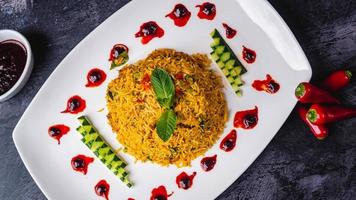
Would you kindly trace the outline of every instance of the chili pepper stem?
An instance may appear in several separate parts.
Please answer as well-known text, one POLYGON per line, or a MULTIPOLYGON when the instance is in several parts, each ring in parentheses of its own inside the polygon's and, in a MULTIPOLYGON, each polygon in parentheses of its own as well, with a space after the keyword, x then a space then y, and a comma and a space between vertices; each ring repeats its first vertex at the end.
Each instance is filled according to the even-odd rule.
POLYGON ((351 79, 352 75, 352 72, 350 70, 346 70, 345 73, 348 78, 351 79))
POLYGON ((309 109, 309 111, 307 113, 307 119, 311 122, 313 123, 317 120, 318 116, 318 115, 315 109, 309 109))
POLYGON ((305 92, 305 87, 302 83, 298 85, 295 91, 295 95, 296 97, 300 97, 304 96, 306 91, 305 92))

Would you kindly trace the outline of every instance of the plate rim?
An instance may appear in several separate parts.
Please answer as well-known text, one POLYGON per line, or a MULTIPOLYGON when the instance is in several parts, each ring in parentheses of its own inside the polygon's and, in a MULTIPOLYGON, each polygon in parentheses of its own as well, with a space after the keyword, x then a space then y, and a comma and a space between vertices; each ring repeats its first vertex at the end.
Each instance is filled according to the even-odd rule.
MULTIPOLYGON (((18 137, 21 136, 21 131, 18 130, 20 125, 24 121, 24 117, 32 106, 42 94, 44 89, 48 83, 53 77, 60 68, 57 66, 60 66, 70 58, 75 50, 90 38, 89 36, 98 29, 102 26, 111 18, 116 14, 120 12, 124 12, 137 2, 140 0, 132 0, 114 12, 100 24, 96 27, 88 34, 73 48, 69 52, 56 67, 48 77, 26 108, 18 122, 13 130, 12 136, 15 146, 24 165, 36 184, 40 189, 45 196, 49 199, 53 199, 55 197, 50 196, 48 192, 42 184, 40 180, 29 165, 26 156, 24 156, 21 146, 18 142, 18 137)), ((298 52, 306 62, 307 66, 306 67, 305 81, 310 81, 312 74, 312 69, 308 60, 303 50, 295 36, 286 23, 283 19, 271 4, 266 0, 256 0, 255 4, 256 3, 266 4, 263 6, 267 6, 269 13, 270 11, 275 19, 280 24, 276 24, 284 29, 284 34, 288 34, 289 38, 293 43, 292 45, 297 48, 298 52)), ((278 129, 268 142, 265 147, 262 148, 258 154, 248 166, 244 168, 239 176, 231 181, 227 181, 223 184, 225 189, 222 191, 220 191, 215 195, 211 197, 216 198, 227 190, 255 161, 265 149, 278 132, 285 122, 291 113, 291 111, 284 121, 280 125, 278 129)), ((246 0, 234 0, 239 4, 246 0)), ((263 32, 267 34, 268 37, 271 37, 266 33, 264 29, 263 32)), ((289 65, 290 64, 287 59, 286 61, 289 65)), ((295 100, 294 107, 297 102, 295 100)))

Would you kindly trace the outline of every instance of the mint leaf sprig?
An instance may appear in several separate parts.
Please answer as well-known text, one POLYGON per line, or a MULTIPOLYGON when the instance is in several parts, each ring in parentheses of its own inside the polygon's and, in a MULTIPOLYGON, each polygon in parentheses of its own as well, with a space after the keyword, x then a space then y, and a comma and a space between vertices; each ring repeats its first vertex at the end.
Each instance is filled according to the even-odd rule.
POLYGON ((170 75, 164 70, 160 68, 155 68, 151 75, 151 83, 156 96, 156 98, 162 108, 165 108, 165 110, 160 117, 157 123, 157 131, 158 135, 164 142, 168 141, 171 136, 176 128, 176 124, 177 118, 175 113, 172 108, 174 100, 175 94, 175 87, 172 79, 170 75))

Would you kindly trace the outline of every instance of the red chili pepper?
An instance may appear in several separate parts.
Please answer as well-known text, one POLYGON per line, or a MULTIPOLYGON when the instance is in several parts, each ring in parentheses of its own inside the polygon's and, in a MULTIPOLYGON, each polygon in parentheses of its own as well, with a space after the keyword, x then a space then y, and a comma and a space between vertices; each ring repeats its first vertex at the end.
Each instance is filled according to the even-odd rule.
POLYGON ((174 75, 177 80, 183 80, 184 78, 184 73, 182 72, 180 72, 174 75))
POLYGON ((327 90, 331 91, 335 91, 339 90, 349 84, 351 80, 352 76, 352 72, 348 70, 341 70, 334 72, 330 75, 322 82, 321 87, 327 90))
POLYGON ((303 103, 329 103, 340 104, 339 100, 332 96, 326 91, 315 86, 311 84, 306 82, 301 82, 297 87, 295 91, 295 95, 300 102, 303 103))
POLYGON ((307 113, 307 117, 311 123, 319 125, 334 122, 349 118, 356 117, 356 108, 347 108, 342 106, 336 105, 327 106, 318 104, 313 104, 307 113))
POLYGON ((313 133, 316 138, 320 140, 322 140, 328 136, 328 128, 323 125, 316 125, 310 122, 307 117, 307 109, 304 107, 300 105, 297 106, 297 111, 301 119, 308 125, 310 129, 313 133))
POLYGON ((151 83, 150 79, 150 75, 146 73, 145 72, 143 79, 142 77, 141 83, 144 89, 145 90, 149 90, 150 88, 151 83))

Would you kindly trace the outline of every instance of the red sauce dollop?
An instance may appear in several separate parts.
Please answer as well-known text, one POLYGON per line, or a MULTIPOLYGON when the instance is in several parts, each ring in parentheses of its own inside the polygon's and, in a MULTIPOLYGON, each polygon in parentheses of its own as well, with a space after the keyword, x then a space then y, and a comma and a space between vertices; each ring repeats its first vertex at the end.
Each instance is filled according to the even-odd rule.
POLYGON ((191 12, 182 4, 177 4, 171 12, 165 16, 171 18, 176 26, 181 27, 185 26, 189 20, 191 16, 191 12))
POLYGON ((224 32, 226 32, 226 36, 228 39, 232 39, 237 33, 237 32, 236 30, 232 28, 228 25, 226 23, 222 23, 222 24, 226 31, 224 32))
POLYGON ((213 169, 216 163, 217 157, 217 155, 216 155, 209 157, 205 157, 201 160, 201 164, 200 164, 202 169, 207 172, 213 169))
POLYGON ((214 4, 207 2, 206 2, 201 5, 199 5, 195 6, 199 8, 198 18, 199 17, 201 19, 213 20, 215 18, 216 14, 216 6, 214 4))
POLYGON ((136 200, 133 198, 128 198, 128 200, 136 200))
POLYGON ((50 127, 49 126, 48 132, 49 136, 53 138, 58 141, 58 144, 60 144, 60 141, 61 137, 68 133, 70 130, 71 129, 67 126, 62 124, 56 124, 58 125, 54 125, 50 127))
POLYGON ((136 38, 141 37, 143 38, 141 40, 142 44, 146 44, 156 37, 160 38, 163 37, 164 33, 164 31, 157 23, 153 21, 150 21, 145 23, 140 26, 140 29, 135 35, 136 38))
POLYGON ((248 64, 251 64, 255 62, 256 58, 256 53, 255 51, 244 46, 243 47, 243 52, 242 50, 243 58, 248 64))
POLYGON ((232 130, 222 141, 220 144, 220 149, 221 149, 226 152, 229 152, 233 150, 236 145, 237 134, 236 130, 232 130))
POLYGON ((145 90, 149 90, 150 88, 151 82, 149 74, 145 73, 144 77, 142 78, 141 83, 144 89, 145 90))
POLYGON ((119 58, 119 57, 123 52, 127 52, 127 54, 129 50, 127 46, 123 44, 115 44, 111 50, 110 53, 109 57, 109 61, 114 61, 114 60, 119 58))
POLYGON ((107 200, 109 199, 109 195, 110 185, 104 180, 99 181, 95 186, 94 189, 97 195, 103 197, 107 200))
POLYGON ((78 155, 74 157, 73 157, 71 161, 71 165, 73 169, 74 170, 83 173, 85 175, 87 174, 88 166, 88 165, 94 161, 94 158, 85 156, 86 155, 78 155))
POLYGON ((196 171, 195 173, 194 171, 192 175, 188 175, 187 173, 183 172, 177 176, 176 179, 176 183, 179 189, 180 188, 181 188, 185 190, 189 189, 192 185, 193 184, 193 180, 196 175, 196 171))
POLYGON ((96 68, 94 68, 89 71, 87 75, 87 84, 84 86, 89 87, 96 87, 100 85, 105 81, 107 76, 106 75, 104 71, 100 69, 96 68))
POLYGON ((254 109, 242 111, 236 112, 234 119, 234 127, 236 128, 251 129, 255 127, 257 125, 258 121, 258 108, 256 105, 254 109))
POLYGON ((75 95, 68 99, 67 104, 66 110, 65 110, 60 113, 64 113, 77 114, 83 111, 86 107, 86 101, 79 96, 77 95, 75 95))
POLYGON ((173 191, 172 193, 168 195, 165 186, 162 185, 158 187, 153 189, 151 192, 151 195, 150 200, 167 200, 172 194, 173 196, 173 191))
POLYGON ((273 94, 279 91, 280 87, 279 83, 277 83, 268 73, 266 76, 266 80, 255 80, 252 85, 252 87, 256 89, 258 91, 264 91, 268 93, 273 94))

